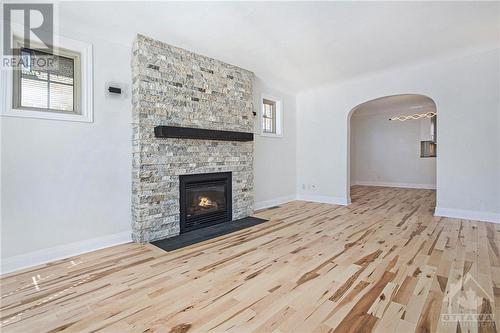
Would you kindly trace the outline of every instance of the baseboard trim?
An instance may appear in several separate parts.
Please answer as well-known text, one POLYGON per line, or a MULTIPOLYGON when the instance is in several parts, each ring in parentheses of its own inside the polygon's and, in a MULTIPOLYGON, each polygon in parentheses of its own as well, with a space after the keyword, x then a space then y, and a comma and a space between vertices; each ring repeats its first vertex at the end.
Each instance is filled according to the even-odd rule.
POLYGON ((59 260, 78 255, 88 252, 120 244, 131 242, 131 231, 124 232, 86 240, 76 242, 44 249, 3 259, 2 258, 0 274, 5 274, 54 261, 59 260))
POLYGON ((436 185, 434 184, 426 184, 404 183, 382 182, 364 181, 355 181, 350 185, 371 186, 390 187, 405 188, 426 189, 436 189, 436 185))
POLYGON ((289 196, 285 196, 272 199, 258 202, 256 202, 254 206, 255 210, 259 210, 279 205, 296 200, 297 199, 296 195, 287 195, 289 196))
POLYGON ((486 212, 466 210, 457 209, 443 208, 436 207, 434 214, 436 216, 462 219, 479 221, 496 223, 500 223, 500 213, 486 212))
POLYGON ((347 198, 329 196, 317 195, 304 194, 300 194, 297 196, 297 200, 308 201, 320 203, 324 203, 342 205, 346 205, 350 204, 349 200, 345 199, 347 198))

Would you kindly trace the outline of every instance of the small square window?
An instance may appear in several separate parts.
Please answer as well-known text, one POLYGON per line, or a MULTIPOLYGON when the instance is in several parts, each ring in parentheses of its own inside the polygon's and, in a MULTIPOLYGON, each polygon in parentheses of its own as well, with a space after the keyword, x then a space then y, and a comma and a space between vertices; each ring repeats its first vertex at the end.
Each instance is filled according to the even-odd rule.
POLYGON ((13 104, 15 108, 33 110, 79 114, 78 102, 79 98, 79 85, 78 79, 79 59, 78 54, 65 51, 58 54, 52 54, 28 48, 19 48, 22 61, 19 69, 15 71, 14 76, 13 104), (38 66, 35 64, 45 64, 38 66))
POLYGON ((24 30, 22 26, 12 25, 12 36, 15 62, 12 63, 13 67, 0 73, 0 86, 6 89, 0 89, 0 116, 66 121, 93 122, 93 115, 92 44, 60 36, 54 36, 54 45, 51 45, 51 51, 46 51, 48 46, 31 40, 29 45, 24 43, 24 30))
POLYGON ((264 136, 282 136, 282 104, 280 99, 268 96, 263 96, 262 99, 261 125, 261 134, 264 136))

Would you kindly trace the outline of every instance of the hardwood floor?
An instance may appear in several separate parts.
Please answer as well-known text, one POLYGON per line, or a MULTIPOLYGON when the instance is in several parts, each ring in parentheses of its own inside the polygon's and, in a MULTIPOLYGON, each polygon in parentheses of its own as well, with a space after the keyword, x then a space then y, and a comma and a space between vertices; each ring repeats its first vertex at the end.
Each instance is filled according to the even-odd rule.
POLYGON ((353 205, 341 206, 297 201, 254 214, 271 221, 238 232, 168 253, 149 245, 127 244, 94 252, 5 276, 1 280, 1 332, 69 332, 92 331, 121 332, 204 332, 208 331, 259 332, 496 332, 500 323, 500 224, 432 217, 435 200, 435 191, 371 187, 354 187, 352 191, 353 205))

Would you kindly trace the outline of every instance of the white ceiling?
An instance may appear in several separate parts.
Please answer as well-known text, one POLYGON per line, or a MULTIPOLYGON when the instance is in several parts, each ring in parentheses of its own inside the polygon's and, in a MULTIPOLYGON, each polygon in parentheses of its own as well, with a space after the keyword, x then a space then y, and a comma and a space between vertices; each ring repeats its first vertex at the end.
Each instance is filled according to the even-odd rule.
POLYGON ((435 57, 453 54, 466 50, 499 47, 499 2, 216 2, 115 2, 64 2, 60 4, 60 26, 74 29, 79 26, 83 33, 109 38, 130 46, 136 33, 141 33, 190 50, 251 70, 268 83, 289 91, 295 92, 315 86, 394 67, 427 61, 435 57))
POLYGON ((397 115, 408 115, 420 113, 436 112, 436 106, 434 101, 430 98, 426 96, 415 94, 402 94, 400 95, 396 95, 383 97, 360 104, 353 109, 353 116, 360 116, 381 113, 381 112, 390 117, 397 115))

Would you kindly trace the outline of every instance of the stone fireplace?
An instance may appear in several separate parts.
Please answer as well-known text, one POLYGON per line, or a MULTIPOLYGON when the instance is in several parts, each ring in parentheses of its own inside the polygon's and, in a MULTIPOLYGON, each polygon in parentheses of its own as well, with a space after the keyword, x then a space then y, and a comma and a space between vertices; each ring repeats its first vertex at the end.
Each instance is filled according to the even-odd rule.
POLYGON ((155 127, 166 126, 248 133, 253 132, 252 95, 253 73, 229 64, 184 50, 144 36, 139 35, 134 43, 132 59, 132 71, 133 131, 132 220, 133 240, 140 242, 146 242, 176 235, 183 231, 210 224, 239 219, 250 215, 253 211, 253 141, 243 141, 155 137, 155 127))

